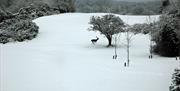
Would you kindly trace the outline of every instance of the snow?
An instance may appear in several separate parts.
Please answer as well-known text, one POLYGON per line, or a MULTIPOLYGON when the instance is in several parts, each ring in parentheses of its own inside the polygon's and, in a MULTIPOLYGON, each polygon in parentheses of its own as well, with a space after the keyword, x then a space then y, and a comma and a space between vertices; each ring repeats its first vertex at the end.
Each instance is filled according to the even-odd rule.
MULTIPOLYGON (((140 34, 134 36, 134 39, 131 45, 130 56, 130 67, 124 67, 124 62, 126 62, 126 46, 125 37, 123 33, 121 36, 120 41, 118 41, 119 45, 117 50, 118 54, 118 59, 113 61, 112 57, 114 53, 114 48, 106 48, 107 42, 106 38, 98 32, 93 32, 87 31, 90 25, 88 23, 91 16, 95 15, 100 16, 106 14, 100 13, 68 13, 66 14, 62 14, 43 17, 34 20, 40 28, 40 32, 37 38, 32 40, 19 43, 9 43, 4 45, 0 43, 0 65, 1 71, 0 78, 0 91, 168 91, 171 83, 171 78, 175 68, 178 67, 179 62, 174 59, 176 58, 168 58, 162 57, 155 55, 152 60, 148 59, 149 53, 149 39, 148 35, 144 35, 140 34), (101 39, 94 45, 89 41, 96 36, 97 36, 101 39)), ((131 25, 137 23, 143 23, 147 21, 147 16, 127 16, 119 15, 124 21, 131 25)), ((157 20, 159 16, 152 16, 153 19, 157 20)))

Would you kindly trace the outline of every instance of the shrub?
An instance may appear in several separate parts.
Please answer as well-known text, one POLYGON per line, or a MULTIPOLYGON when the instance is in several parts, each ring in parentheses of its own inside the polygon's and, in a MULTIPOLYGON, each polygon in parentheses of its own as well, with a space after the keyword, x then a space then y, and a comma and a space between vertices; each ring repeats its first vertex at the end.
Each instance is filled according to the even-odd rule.
POLYGON ((44 4, 42 3, 40 4, 31 4, 30 6, 26 7, 20 9, 18 13, 18 17, 21 17, 23 19, 31 19, 32 20, 39 17, 50 15, 59 13, 59 11, 53 8, 51 8, 48 4, 44 4))
POLYGON ((14 30, 16 32, 16 36, 15 36, 17 41, 23 41, 27 39, 28 40, 30 40, 36 37, 38 32, 39 27, 34 23, 35 22, 30 21, 23 20, 15 24, 11 27, 8 28, 9 32, 10 30, 14 30))
POLYGON ((172 77, 172 83, 169 89, 171 91, 180 91, 180 69, 175 69, 175 72, 172 77))
POLYGON ((51 8, 46 4, 38 3, 40 4, 31 4, 30 6, 23 8, 20 9, 18 13, 14 14, 12 14, 6 11, 0 11, 0 43, 5 43, 13 41, 21 41, 19 42, 26 40, 30 40, 36 37, 38 33, 38 29, 39 29, 37 25, 31 21, 33 20, 33 19, 44 16, 53 14, 58 13, 58 11, 51 8))
POLYGON ((7 23, 7 20, 6 23, 2 23, 6 25, 1 29, 0 30, 0 43, 3 43, 4 44, 8 42, 17 41, 21 41, 19 42, 26 40, 30 40, 36 37, 38 33, 38 29, 39 29, 37 25, 31 21, 29 20, 19 20, 19 22, 16 21, 16 23, 14 19, 11 20, 10 18, 7 23), (15 23, 8 26, 5 26, 11 23, 10 22, 11 21, 12 21, 12 23, 15 23))
POLYGON ((143 24, 134 24, 130 29, 132 32, 136 34, 141 33, 145 34, 149 33, 148 26, 149 28, 149 25, 145 23, 143 24))
POLYGON ((12 31, 8 31, 0 29, 0 37, 1 35, 0 39, 0 43, 6 44, 5 43, 13 41, 13 39, 15 34, 16 33, 12 31))
POLYGON ((9 19, 13 17, 13 14, 7 11, 4 11, 0 9, 0 23, 7 19, 9 19))

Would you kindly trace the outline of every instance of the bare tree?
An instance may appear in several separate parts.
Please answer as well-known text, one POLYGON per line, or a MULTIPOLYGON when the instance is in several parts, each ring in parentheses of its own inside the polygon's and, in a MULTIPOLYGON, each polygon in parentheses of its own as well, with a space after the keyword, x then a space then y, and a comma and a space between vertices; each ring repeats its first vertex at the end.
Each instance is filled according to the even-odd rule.
POLYGON ((135 33, 131 32, 131 28, 132 29, 130 25, 126 25, 127 27, 125 29, 126 36, 126 40, 127 44, 126 43, 127 51, 127 64, 124 65, 127 66, 129 67, 130 63, 130 48, 133 38, 134 34, 135 33))
POLYGON ((129 66, 130 58, 130 41, 132 36, 130 35, 129 30, 126 31, 126 35, 127 47, 127 66, 129 66))
POLYGON ((150 28, 149 30, 148 28, 150 36, 149 40, 150 40, 149 48, 150 56, 149 54, 149 59, 152 59, 153 57, 153 39, 152 41, 153 33, 153 22, 154 22, 156 21, 152 19, 150 15, 149 14, 147 21, 149 25, 149 29, 150 28))
POLYGON ((114 52, 113 59, 117 59, 117 55, 118 57, 117 52, 118 41, 120 37, 120 33, 119 33, 115 35, 114 40, 114 52))

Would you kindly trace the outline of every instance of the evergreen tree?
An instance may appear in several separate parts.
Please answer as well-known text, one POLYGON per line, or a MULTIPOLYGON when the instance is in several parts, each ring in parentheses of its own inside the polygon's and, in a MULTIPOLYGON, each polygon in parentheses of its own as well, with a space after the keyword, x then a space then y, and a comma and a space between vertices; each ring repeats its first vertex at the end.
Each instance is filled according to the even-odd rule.
POLYGON ((175 32, 171 27, 165 26, 164 26, 160 34, 160 40, 157 46, 158 46, 159 50, 158 53, 163 56, 172 57, 174 57, 179 55, 179 48, 180 42, 178 38, 176 33, 175 32))
POLYGON ((154 48, 154 52, 158 53, 158 54, 163 56, 172 57, 179 56, 180 54, 180 31, 179 33, 180 25, 179 27, 180 23, 180 13, 179 13, 180 11, 178 7, 177 7, 180 3, 178 0, 173 0, 175 1, 169 0, 164 0, 162 4, 163 14, 160 18, 158 22, 159 22, 158 24, 159 30, 155 35, 153 39, 156 43, 155 47, 154 48))

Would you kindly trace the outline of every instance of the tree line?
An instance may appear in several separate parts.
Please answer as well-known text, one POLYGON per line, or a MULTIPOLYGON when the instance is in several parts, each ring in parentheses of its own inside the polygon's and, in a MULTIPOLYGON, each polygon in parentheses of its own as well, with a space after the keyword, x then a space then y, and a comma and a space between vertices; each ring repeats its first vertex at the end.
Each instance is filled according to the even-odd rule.
POLYGON ((108 12, 124 15, 124 14, 129 15, 151 15, 160 14, 159 11, 161 9, 159 9, 161 5, 161 2, 159 1, 143 2, 129 2, 125 1, 111 0, 77 0, 76 3, 76 8, 77 12, 93 13, 96 12, 105 12, 110 13, 108 12))
POLYGON ((57 7, 55 8, 66 10, 64 11, 76 12, 74 11, 79 12, 89 13, 100 12, 109 12, 124 15, 124 14, 135 15, 146 15, 159 14, 159 10, 161 3, 160 1, 142 2, 130 2, 114 0, 0 0, 0 7, 1 9, 5 9, 11 12, 16 12, 21 8, 29 5, 32 3, 45 3, 52 7, 57 7))

